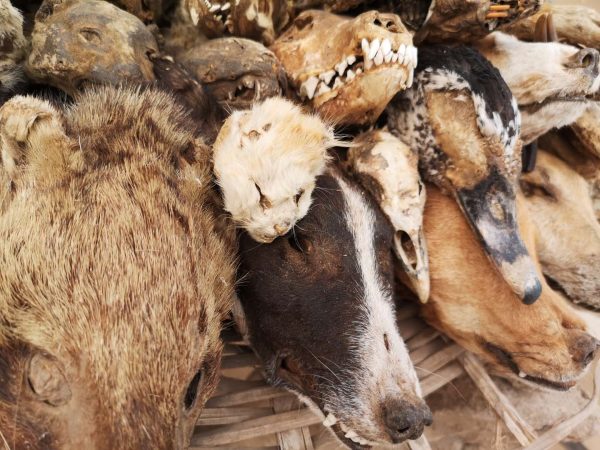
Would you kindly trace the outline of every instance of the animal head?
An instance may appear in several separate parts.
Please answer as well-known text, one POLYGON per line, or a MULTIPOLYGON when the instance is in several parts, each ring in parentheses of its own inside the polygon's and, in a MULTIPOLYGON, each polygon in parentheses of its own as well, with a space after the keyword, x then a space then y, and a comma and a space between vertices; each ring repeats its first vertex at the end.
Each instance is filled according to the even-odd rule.
POLYGON ((545 152, 539 152, 536 168, 533 172, 523 175, 520 180, 521 190, 525 197, 525 204, 532 221, 535 225, 537 248, 543 273, 554 281, 571 300, 600 310, 600 278, 597 271, 600 266, 600 225, 596 218, 590 195, 590 189, 585 179, 559 159, 545 152))
POLYGON ((477 44, 478 48, 489 61, 498 69, 517 100, 522 117, 521 137, 526 144, 553 128, 559 128, 576 120, 585 110, 589 104, 590 97, 600 89, 600 72, 599 68, 600 58, 598 50, 590 48, 581 48, 556 42, 524 42, 511 35, 495 32, 477 44))
POLYGON ((232 1, 184 0, 181 4, 182 10, 194 26, 198 27, 203 34, 211 38, 218 37, 229 34, 260 41, 268 45, 272 44, 278 34, 287 24, 290 18, 290 5, 284 0, 244 0, 232 1))
POLYGON ((417 438, 432 418, 423 400, 415 372, 397 328, 391 289, 392 273, 391 257, 392 231, 368 196, 331 168, 325 175, 319 177, 312 207, 304 219, 299 222, 293 233, 270 244, 257 246, 246 234, 241 238, 240 249, 241 260, 239 293, 250 341, 263 362, 267 377, 271 383, 284 386, 296 392, 310 404, 319 408, 326 417, 324 424, 332 429, 349 448, 360 449, 375 443, 388 443, 417 438))
MULTIPOLYGON (((539 300, 532 305, 524 305, 491 265, 456 203, 432 186, 428 188, 428 194, 424 223, 430 261, 431 293, 429 302, 421 306, 422 314, 428 322, 480 357, 500 374, 554 389, 565 390, 574 386, 596 354, 599 342, 586 333, 584 323, 563 298, 542 281, 543 287, 539 300)), ((518 203, 519 221, 527 247, 535 255, 533 227, 528 221, 526 205, 518 203)))
POLYGON ((338 124, 367 124, 375 121, 395 94, 411 84, 413 70, 417 63, 417 50, 412 44, 412 37, 397 15, 369 11, 352 18, 340 16, 323 11, 311 10, 300 14, 287 31, 270 47, 286 69, 290 83, 302 99, 307 101, 321 116, 334 119, 338 124))
POLYGON ((411 287, 416 291, 420 300, 425 303, 429 296, 429 279, 427 249, 422 227, 423 211, 426 199, 425 188, 418 173, 418 155, 399 139, 386 130, 376 130, 360 134, 354 141, 354 146, 349 149, 348 154, 349 169, 358 179, 363 187, 370 192, 391 223, 394 229, 394 249, 411 283, 411 287))
POLYGON ((5 97, 9 96, 16 86, 22 79, 22 60, 24 60, 27 41, 23 34, 23 18, 19 10, 12 6, 10 0, 0 0, 0 106, 4 101, 5 97))
POLYGON ((260 102, 270 97, 283 95, 287 87, 286 76, 282 66, 271 51, 259 43, 251 40, 239 38, 220 38, 209 40, 201 45, 193 47, 181 55, 181 61, 207 88, 212 93, 222 106, 230 110, 249 109, 253 103, 260 102))
POLYGON ((141 448, 178 449, 188 445, 197 417, 215 387, 221 351, 220 323, 229 310, 234 275, 232 250, 215 230, 215 220, 209 200, 210 166, 205 149, 188 130, 192 128, 182 112, 167 95, 151 90, 143 92, 106 88, 86 92, 63 114, 48 103, 31 97, 14 97, 0 109, 1 164, 0 259, 3 268, 0 278, 0 424, 2 440, 9 448, 53 449, 85 449, 141 448))
POLYGON ((88 1, 74 0, 45 0, 36 15, 31 41, 31 50, 25 68, 28 76, 34 80, 57 87, 72 95, 82 86, 89 83, 104 83, 116 85, 125 81, 136 83, 152 82, 154 78, 149 56, 158 52, 158 45, 153 35, 138 18, 105 1, 92 0, 88 1))
POLYGON ((387 109, 389 127, 412 148, 419 150, 419 166, 424 179, 440 187, 455 197, 491 259, 510 286, 527 303, 531 303, 539 297, 541 286, 536 274, 535 266, 522 241, 515 216, 515 192, 518 175, 521 169, 521 142, 519 138, 520 117, 516 102, 496 69, 475 50, 465 47, 430 46, 421 48, 419 64, 415 74, 416 86, 398 95, 387 109))
POLYGON ((214 145, 214 166, 215 174, 223 195, 225 209, 231 214, 235 222, 247 230, 254 239, 260 242, 270 242, 277 237, 286 234, 308 211, 317 176, 323 172, 328 159, 327 149, 337 144, 332 129, 316 116, 303 113, 299 107, 282 98, 270 98, 246 111, 236 111, 227 119, 214 145))

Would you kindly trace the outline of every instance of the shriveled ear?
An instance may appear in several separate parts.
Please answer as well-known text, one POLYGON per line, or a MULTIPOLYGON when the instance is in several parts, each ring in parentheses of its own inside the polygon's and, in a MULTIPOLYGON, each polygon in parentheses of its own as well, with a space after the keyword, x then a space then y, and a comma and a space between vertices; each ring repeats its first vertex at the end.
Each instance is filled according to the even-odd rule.
POLYGON ((44 353, 36 353, 32 357, 29 363, 27 378, 30 386, 35 396, 41 401, 53 406, 59 406, 68 403, 72 395, 69 384, 63 372, 62 364, 54 358, 44 353))
POLYGON ((0 108, 0 144, 2 169, 12 184, 18 183, 25 175, 33 175, 30 179, 41 182, 58 174, 65 164, 65 150, 70 149, 70 141, 64 131, 62 114, 52 106, 49 102, 26 96, 15 96, 0 108))

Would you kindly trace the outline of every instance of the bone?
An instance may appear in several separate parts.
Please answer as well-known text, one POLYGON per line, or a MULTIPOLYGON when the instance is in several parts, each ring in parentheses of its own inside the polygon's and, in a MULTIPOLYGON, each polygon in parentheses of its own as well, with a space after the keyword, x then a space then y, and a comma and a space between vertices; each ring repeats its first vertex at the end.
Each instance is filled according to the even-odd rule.
POLYGON ((391 42, 387 38, 383 40, 380 48, 384 56, 387 56, 392 51, 391 42))
POLYGON ((369 43, 367 39, 363 38, 361 42, 361 46, 363 54, 365 59, 367 59, 367 55, 368 55, 370 51, 370 47, 369 43))
POLYGON ((346 59, 347 64, 350 65, 354 64, 356 61, 356 57, 353 55, 349 56, 346 59))
POLYGON ((313 76, 303 83, 300 88, 300 95, 306 96, 310 99, 312 99, 314 95, 316 89, 319 82, 318 78, 313 76))
POLYGON ((384 59, 383 52, 379 49, 376 54, 373 60, 374 64, 377 66, 381 65, 382 64, 384 59))
POLYGON ((380 40, 378 39, 374 39, 371 43, 367 59, 371 60, 375 58, 380 48, 380 40))
POLYGON ((348 65, 347 60, 345 60, 335 66, 335 69, 340 76, 343 75, 348 65))
MULTIPOLYGON (((332 70, 327 72, 322 73, 319 77, 324 83, 328 85, 333 77, 336 75, 336 71, 332 70)), ((344 72, 339 72, 339 69, 338 71, 340 74, 340 75, 344 72)))

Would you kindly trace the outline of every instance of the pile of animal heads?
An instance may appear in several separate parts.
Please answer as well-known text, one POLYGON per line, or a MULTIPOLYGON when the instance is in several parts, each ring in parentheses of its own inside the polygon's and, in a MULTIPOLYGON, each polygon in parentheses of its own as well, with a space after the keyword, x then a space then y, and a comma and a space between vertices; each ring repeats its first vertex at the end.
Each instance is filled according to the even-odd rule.
POLYGON ((117 90, 109 87, 85 92, 68 110, 60 111, 47 102, 31 97, 15 96, 0 109, 0 146, 3 150, 0 168, 0 224, 2 272, 0 276, 0 427, 3 444, 10 448, 50 449, 186 448, 202 407, 216 386, 221 352, 220 324, 230 309, 234 280, 234 249, 215 228, 216 215, 212 212, 210 163, 206 150, 191 132, 185 113, 170 97, 157 91, 117 90))
POLYGON ((534 264, 522 240, 516 218, 515 204, 516 184, 521 167, 521 142, 519 138, 520 117, 516 102, 496 69, 476 51, 466 47, 430 46, 420 51, 420 62, 415 75, 416 84, 413 88, 398 95, 388 108, 388 125, 412 148, 418 149, 421 172, 425 180, 438 186, 455 198, 481 241, 486 252, 507 282, 525 303, 532 303, 540 296, 541 286, 534 264))

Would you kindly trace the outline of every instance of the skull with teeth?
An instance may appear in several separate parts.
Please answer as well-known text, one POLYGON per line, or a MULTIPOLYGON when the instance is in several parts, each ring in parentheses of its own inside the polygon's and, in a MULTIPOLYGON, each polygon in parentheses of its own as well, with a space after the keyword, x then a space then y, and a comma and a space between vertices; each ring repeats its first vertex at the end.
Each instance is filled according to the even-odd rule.
POLYGON ((84 83, 99 83, 116 84, 124 82, 145 83, 154 81, 153 68, 148 56, 158 53, 158 45, 153 35, 139 19, 107 2, 94 0, 46 0, 37 12, 31 42, 31 50, 25 69, 30 78, 59 88, 70 94, 74 94, 84 83))
POLYGON ((419 151, 419 165, 425 180, 437 185, 455 197, 482 243, 487 254, 515 293, 527 304, 534 302, 540 296, 541 286, 535 264, 524 245, 516 219, 515 201, 517 178, 521 168, 520 117, 516 101, 498 71, 480 53, 468 47, 429 46, 420 48, 420 62, 415 75, 417 82, 415 87, 397 96, 388 108, 388 124, 409 145, 419 151))
POLYGON ((289 29, 270 47, 282 63, 288 75, 288 79, 301 98, 310 104, 323 117, 332 118, 337 124, 364 124, 373 123, 396 93, 412 83, 412 72, 417 63, 417 50, 412 45, 412 38, 398 16, 370 11, 353 18, 344 17, 321 11, 310 10, 300 14, 289 29))
POLYGON ((394 249, 409 279, 410 283, 422 302, 426 302, 429 296, 429 273, 427 251, 422 225, 426 197, 425 190, 418 171, 418 155, 399 139, 386 130, 374 130, 360 135, 353 141, 356 146, 349 148, 348 157, 350 169, 357 177, 365 189, 371 193, 394 227, 394 249))
POLYGON ((484 0, 480 1, 448 0, 431 1, 425 20, 414 41, 421 41, 425 39, 429 42, 446 42, 450 40, 467 43, 484 36, 491 31, 507 26, 516 21, 534 14, 541 6, 544 0, 484 0))
POLYGON ((212 40, 191 49, 181 55, 181 63, 196 76, 224 107, 230 110, 251 108, 252 103, 261 101, 267 98, 284 94, 287 87, 287 80, 282 66, 272 52, 259 43, 244 38, 222 38, 212 40))
POLYGON ((203 33, 212 38, 222 36, 226 34, 254 39, 270 45, 290 19, 289 7, 286 0, 219 0, 223 3, 212 2, 208 0, 184 0, 182 6, 194 25, 200 28, 203 33))

